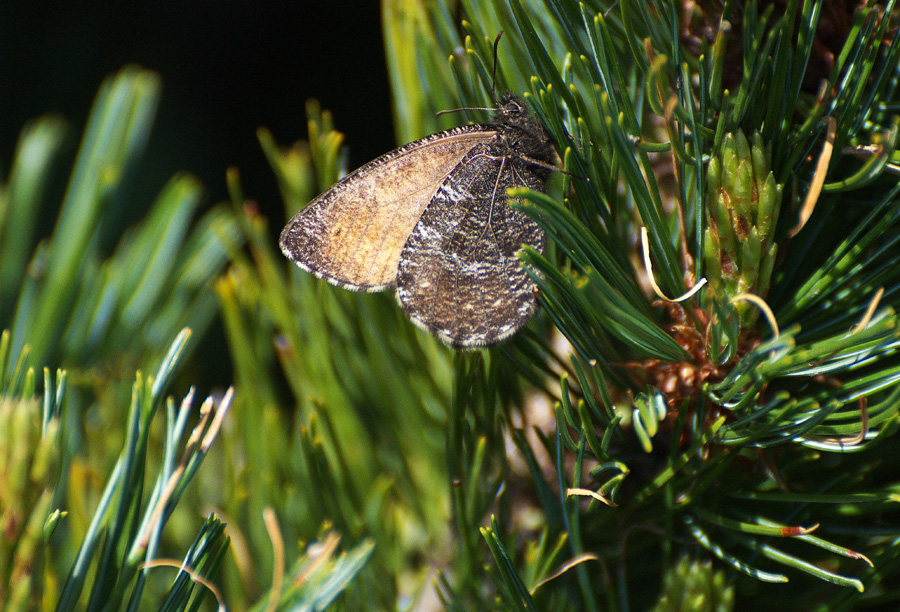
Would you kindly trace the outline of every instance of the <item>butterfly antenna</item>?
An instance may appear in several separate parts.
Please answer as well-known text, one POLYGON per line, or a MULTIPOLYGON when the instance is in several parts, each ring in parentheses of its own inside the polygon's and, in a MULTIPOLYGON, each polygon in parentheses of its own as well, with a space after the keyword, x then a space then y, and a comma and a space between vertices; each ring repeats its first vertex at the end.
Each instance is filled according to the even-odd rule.
POLYGON ((464 111, 495 111, 497 108, 479 107, 463 107, 461 108, 451 109, 438 111, 435 115, 437 117, 446 114, 454 113, 464 111))
POLYGON ((491 97, 495 104, 499 102, 498 101, 495 93, 496 83, 496 75, 498 60, 498 50, 499 42, 503 34, 502 29, 498 34, 495 40, 494 45, 494 52, 492 76, 492 82, 491 97))

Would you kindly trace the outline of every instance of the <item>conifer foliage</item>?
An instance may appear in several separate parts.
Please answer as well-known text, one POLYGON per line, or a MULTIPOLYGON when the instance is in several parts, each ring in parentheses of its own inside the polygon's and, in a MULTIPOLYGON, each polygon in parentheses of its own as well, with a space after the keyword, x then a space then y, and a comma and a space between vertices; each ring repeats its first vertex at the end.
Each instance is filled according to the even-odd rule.
POLYGON ((763 609, 852 610, 900 602, 897 430, 900 423, 900 265, 900 200, 898 11, 895 2, 674 2, 519 0, 428 2, 383 0, 383 23, 399 145, 468 121, 484 123, 494 89, 520 95, 548 132, 560 159, 546 194, 517 188, 509 201, 543 228, 548 247, 519 253, 538 289, 539 312, 524 331, 492 349, 456 352, 410 324, 390 295, 344 292, 295 268, 278 252, 275 237, 283 222, 342 175, 340 120, 310 100, 306 139, 282 148, 289 135, 258 132, 284 198, 284 219, 264 219, 246 196, 237 169, 228 172, 231 201, 195 219, 200 185, 181 175, 165 186, 147 216, 106 253, 96 236, 127 199, 158 101, 158 75, 131 66, 110 78, 98 93, 51 237, 37 243, 34 229, 64 130, 59 118, 43 118, 25 128, 0 192, 0 330, 0 430, 0 610, 198 610, 223 602, 234 610, 709 610, 763 609), (191 359, 228 358, 235 384, 198 403, 193 389, 170 398, 191 359), (195 337, 215 332, 219 314, 229 355, 197 355, 195 337))

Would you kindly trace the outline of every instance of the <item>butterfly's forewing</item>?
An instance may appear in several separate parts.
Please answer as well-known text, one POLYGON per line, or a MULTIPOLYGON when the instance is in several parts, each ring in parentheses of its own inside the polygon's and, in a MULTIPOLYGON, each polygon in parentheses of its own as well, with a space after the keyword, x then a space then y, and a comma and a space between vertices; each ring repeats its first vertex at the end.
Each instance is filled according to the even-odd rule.
POLYGON ((511 149, 509 139, 499 135, 472 149, 437 189, 433 199, 416 225, 400 256, 397 297, 411 319, 453 346, 464 348, 493 344, 513 334, 528 321, 536 308, 535 287, 516 255, 524 244, 543 251, 543 233, 535 222, 506 205, 508 187, 522 186, 543 191, 547 171, 534 166, 511 149))
POLYGON ((301 268, 336 285, 353 290, 379 291, 395 285, 401 251, 419 219, 448 175, 473 148, 495 136, 491 126, 475 126, 456 128, 410 143, 367 164, 350 174, 319 196, 291 219, 281 234, 280 245, 284 254, 301 268))

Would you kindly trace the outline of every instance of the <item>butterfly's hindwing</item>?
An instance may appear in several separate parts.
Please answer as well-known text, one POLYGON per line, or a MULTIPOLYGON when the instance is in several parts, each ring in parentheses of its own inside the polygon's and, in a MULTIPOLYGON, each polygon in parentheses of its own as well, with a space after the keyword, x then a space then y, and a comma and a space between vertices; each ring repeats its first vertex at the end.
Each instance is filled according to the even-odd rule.
POLYGON ((513 334, 528 321, 535 309, 535 287, 516 255, 524 243, 542 252, 544 234, 533 220, 506 205, 508 188, 522 186, 542 191, 547 172, 524 159, 511 149, 507 136, 499 134, 470 151, 440 186, 412 232, 400 256, 397 295, 402 306, 412 320, 452 345, 462 348, 492 344, 513 334))

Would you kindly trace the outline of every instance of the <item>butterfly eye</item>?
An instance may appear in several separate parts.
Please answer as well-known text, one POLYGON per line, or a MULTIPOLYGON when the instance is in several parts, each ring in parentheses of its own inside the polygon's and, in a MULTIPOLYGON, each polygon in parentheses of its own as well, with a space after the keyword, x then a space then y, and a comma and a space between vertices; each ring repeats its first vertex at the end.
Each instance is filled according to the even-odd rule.
POLYGON ((509 99, 504 106, 504 111, 508 114, 521 114, 523 110, 522 105, 517 100, 513 99, 509 99))

